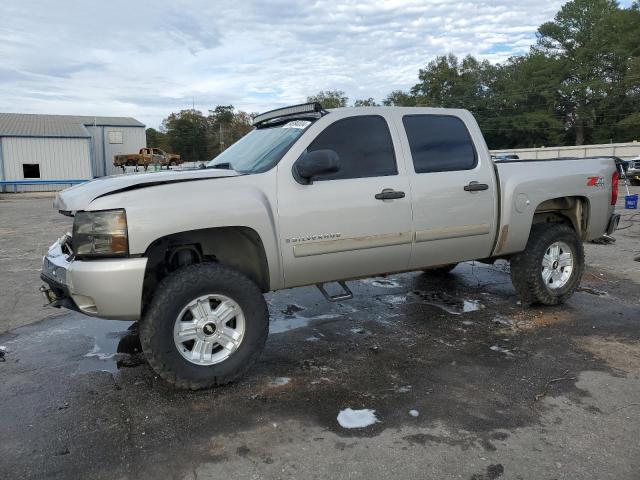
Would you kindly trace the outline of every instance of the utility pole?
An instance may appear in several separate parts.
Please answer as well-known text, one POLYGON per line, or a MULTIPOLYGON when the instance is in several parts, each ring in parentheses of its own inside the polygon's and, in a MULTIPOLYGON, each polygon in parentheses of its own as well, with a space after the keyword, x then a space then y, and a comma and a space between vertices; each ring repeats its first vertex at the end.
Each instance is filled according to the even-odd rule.
POLYGON ((220 147, 220 152, 224 151, 224 147, 223 132, 222 123, 219 123, 219 129, 220 147))

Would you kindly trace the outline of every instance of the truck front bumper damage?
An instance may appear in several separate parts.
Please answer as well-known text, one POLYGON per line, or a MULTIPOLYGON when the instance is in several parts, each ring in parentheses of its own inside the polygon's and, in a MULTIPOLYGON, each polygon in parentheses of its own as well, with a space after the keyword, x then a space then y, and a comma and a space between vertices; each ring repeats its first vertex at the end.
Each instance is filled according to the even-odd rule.
POLYGON ((68 246, 70 242, 69 236, 64 236, 52 245, 43 259, 41 278, 45 283, 40 289, 49 305, 58 308, 63 307, 89 315, 110 319, 127 320, 139 320, 141 313, 142 289, 147 258, 99 259, 88 261, 74 260, 68 246))

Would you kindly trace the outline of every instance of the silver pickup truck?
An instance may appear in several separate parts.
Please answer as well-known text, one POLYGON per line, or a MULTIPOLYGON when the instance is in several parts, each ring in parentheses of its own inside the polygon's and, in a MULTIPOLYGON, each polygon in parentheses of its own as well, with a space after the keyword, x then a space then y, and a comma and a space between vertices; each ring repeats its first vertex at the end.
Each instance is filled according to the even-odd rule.
POLYGON ((231 382, 249 368, 263 349, 269 328, 268 310, 262 293, 316 283, 330 301, 350 297, 346 280, 397 272, 425 270, 430 274, 445 274, 461 261, 510 259, 513 285, 524 302, 552 305, 563 302, 576 290, 585 267, 582 243, 616 229, 619 218, 614 212, 619 177, 612 158, 493 162, 477 123, 468 111, 455 109, 378 107, 325 110, 318 104, 305 104, 267 112, 254 118, 254 130, 211 161, 205 169, 107 177, 60 192, 54 203, 59 212, 74 217, 73 231, 54 243, 45 257, 41 277, 48 284, 41 288, 53 306, 62 306, 101 318, 139 320, 142 346, 149 363, 162 378, 179 387, 197 389, 231 382), (345 292, 329 297, 322 284, 338 281, 345 292))

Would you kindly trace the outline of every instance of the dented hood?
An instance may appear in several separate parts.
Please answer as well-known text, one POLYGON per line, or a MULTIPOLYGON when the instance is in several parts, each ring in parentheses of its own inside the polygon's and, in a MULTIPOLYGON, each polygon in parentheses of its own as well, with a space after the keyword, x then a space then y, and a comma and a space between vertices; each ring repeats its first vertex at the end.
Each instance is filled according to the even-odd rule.
POLYGON ((58 193, 54 202, 54 207, 58 210, 72 212, 83 210, 95 199, 112 193, 173 183, 211 179, 223 177, 236 176, 241 175, 233 170, 213 169, 153 172, 140 174, 118 175, 99 178, 64 190, 58 193))

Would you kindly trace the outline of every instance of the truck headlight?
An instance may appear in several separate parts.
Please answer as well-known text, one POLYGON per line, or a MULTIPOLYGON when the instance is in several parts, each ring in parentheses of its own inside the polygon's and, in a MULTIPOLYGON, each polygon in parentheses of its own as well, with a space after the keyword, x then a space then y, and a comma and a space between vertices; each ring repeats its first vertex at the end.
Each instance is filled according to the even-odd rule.
POLYGON ((125 209, 112 210, 78 212, 75 216, 73 227, 72 248, 77 257, 119 257, 128 255, 128 236, 125 209))

